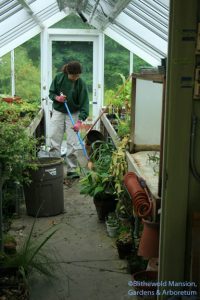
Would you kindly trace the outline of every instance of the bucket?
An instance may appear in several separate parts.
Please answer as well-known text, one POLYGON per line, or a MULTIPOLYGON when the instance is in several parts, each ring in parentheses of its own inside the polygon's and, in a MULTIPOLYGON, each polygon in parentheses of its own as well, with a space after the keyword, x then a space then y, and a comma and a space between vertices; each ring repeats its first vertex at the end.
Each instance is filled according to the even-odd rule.
POLYGON ((115 225, 117 226, 114 226, 110 225, 106 220, 106 229, 109 237, 116 237, 118 234, 119 226, 115 225))
POLYGON ((157 289, 157 288, 156 284, 150 284, 152 283, 156 283, 158 279, 158 273, 159 272, 155 271, 143 270, 145 271, 140 271, 135 273, 132 275, 134 282, 139 283, 133 286, 136 291, 142 291, 142 292, 146 291, 146 292, 150 291, 154 291, 154 295, 157 289))
POLYGON ((105 139, 102 133, 96 130, 90 130, 87 135, 86 138, 86 148, 88 155, 90 155, 92 151, 92 144, 94 144, 95 142, 96 147, 99 140, 100 143, 105 141, 105 139))
POLYGON ((47 157, 43 158, 39 158, 38 169, 29 171, 31 181, 30 185, 25 185, 24 188, 25 199, 27 214, 31 216, 44 217, 53 216, 64 212, 64 204, 63 181, 63 158, 47 157))
POLYGON ((95 142, 98 141, 105 141, 105 139, 102 133, 96 130, 90 130, 87 135, 86 138, 86 142, 89 146, 90 145, 95 142))

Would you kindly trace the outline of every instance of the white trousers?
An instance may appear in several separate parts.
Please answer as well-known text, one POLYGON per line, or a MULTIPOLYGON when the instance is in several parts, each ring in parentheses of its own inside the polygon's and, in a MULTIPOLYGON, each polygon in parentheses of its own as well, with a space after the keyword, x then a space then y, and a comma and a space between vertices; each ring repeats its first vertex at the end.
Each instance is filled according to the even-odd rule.
MULTIPOLYGON (((67 172, 72 172, 76 169, 77 165, 77 159, 76 150, 80 148, 78 147, 79 143, 77 135, 72 128, 72 124, 70 119, 67 113, 63 113, 56 110, 53 110, 51 119, 50 138, 50 151, 53 155, 54 156, 61 156, 61 144, 62 146, 64 132, 66 131, 67 139, 67 149, 66 158, 67 168, 67 172)), ((79 113, 77 112, 72 114, 75 124, 78 119, 78 115, 79 113)))

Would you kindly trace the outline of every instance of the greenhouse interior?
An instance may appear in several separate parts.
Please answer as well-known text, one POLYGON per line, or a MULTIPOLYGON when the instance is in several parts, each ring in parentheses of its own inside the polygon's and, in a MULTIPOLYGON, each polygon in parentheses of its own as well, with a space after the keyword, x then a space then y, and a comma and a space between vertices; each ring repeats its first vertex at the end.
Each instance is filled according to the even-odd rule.
POLYGON ((0 299, 5 300, 29 299, 54 300, 170 299, 175 300, 200 299, 200 162, 199 156, 200 144, 200 0, 50 0, 0 0, 0 209, 0 299))

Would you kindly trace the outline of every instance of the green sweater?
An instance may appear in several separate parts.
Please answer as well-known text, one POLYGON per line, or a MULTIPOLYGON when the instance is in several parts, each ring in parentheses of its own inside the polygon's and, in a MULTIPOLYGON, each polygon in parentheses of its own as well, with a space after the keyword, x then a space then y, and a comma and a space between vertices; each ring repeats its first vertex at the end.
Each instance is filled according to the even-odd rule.
POLYGON ((49 92, 49 96, 50 98, 53 102, 53 108, 58 111, 65 113, 67 113, 64 103, 61 103, 55 100, 55 97, 60 95, 60 93, 62 93, 68 97, 66 97, 67 101, 67 104, 71 113, 73 113, 79 111, 79 119, 84 121, 88 116, 89 114, 89 100, 87 87, 84 81, 80 78, 75 81, 69 80, 66 73, 60 72, 55 76, 55 77, 51 84, 49 92))

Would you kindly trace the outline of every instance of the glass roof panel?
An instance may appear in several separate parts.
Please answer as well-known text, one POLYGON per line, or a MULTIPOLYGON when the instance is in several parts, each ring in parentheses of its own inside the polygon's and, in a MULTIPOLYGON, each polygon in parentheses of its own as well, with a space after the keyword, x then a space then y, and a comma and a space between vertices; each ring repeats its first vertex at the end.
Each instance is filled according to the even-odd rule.
POLYGON ((136 54, 154 65, 159 63, 161 57, 165 57, 167 53, 168 28, 169 8, 169 0, 77 0, 73 2, 77 5, 72 7, 72 0, 0 0, 0 56, 1 56, 18 46, 43 30, 44 26, 48 27, 56 23, 71 13, 83 13, 89 23, 115 40, 131 51, 136 51, 136 54))
POLYGON ((146 60, 151 64, 156 65, 160 64, 160 59, 167 56, 168 27, 169 11, 169 1, 165 0, 132 0, 126 7, 112 22, 113 23, 108 23, 104 31, 112 38, 112 35, 121 44, 123 40, 123 46, 128 48, 131 51, 138 51, 134 53, 145 59, 144 54, 145 51, 146 60))

